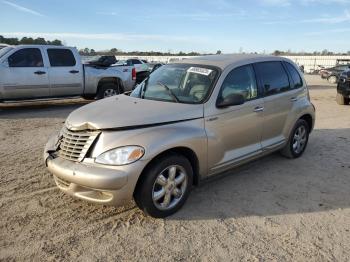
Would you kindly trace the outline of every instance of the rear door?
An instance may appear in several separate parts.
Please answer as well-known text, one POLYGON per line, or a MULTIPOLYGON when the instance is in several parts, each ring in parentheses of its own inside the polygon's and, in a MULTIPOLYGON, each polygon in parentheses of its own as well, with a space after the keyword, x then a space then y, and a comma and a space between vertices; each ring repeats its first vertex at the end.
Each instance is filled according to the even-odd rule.
POLYGON ((75 57, 73 52, 69 49, 65 48, 53 48, 47 47, 47 55, 50 65, 49 69, 50 91, 50 95, 54 97, 67 96, 82 95, 84 90, 83 73, 83 69, 79 57, 75 57))
POLYGON ((17 50, 8 57, 6 65, 1 76, 4 89, 3 97, 10 100, 15 99, 30 99, 44 97, 49 97, 49 83, 47 66, 45 67, 41 48, 31 48, 22 48, 17 50))
POLYGON ((264 93, 264 102, 262 138, 262 145, 263 149, 272 149, 281 145, 289 138, 286 135, 285 128, 288 117, 294 104, 297 100, 299 90, 292 88, 288 74, 282 62, 278 61, 270 61, 266 62, 256 63, 254 66, 261 86, 264 93))
POLYGON ((213 105, 209 110, 205 109, 205 127, 208 137, 208 161, 209 175, 219 173, 228 169, 244 161, 261 153, 261 142, 262 122, 263 118, 262 111, 264 105, 263 99, 259 94, 254 71, 252 65, 246 65, 234 69, 227 75, 221 87, 218 97, 223 99, 232 94, 241 94, 245 99, 245 103, 241 105, 232 106, 224 108, 218 108, 213 105))

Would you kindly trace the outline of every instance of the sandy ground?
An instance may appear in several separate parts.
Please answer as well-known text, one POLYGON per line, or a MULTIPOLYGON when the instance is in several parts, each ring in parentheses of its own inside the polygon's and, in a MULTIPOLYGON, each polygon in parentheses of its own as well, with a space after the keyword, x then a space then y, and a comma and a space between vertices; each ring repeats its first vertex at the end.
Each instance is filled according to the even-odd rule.
POLYGON ((308 76, 308 81, 313 102, 317 109, 317 123, 304 156, 296 160, 287 160, 276 153, 236 170, 231 171, 232 175, 221 178, 195 189, 182 210, 170 218, 157 220, 143 215, 132 203, 128 207, 118 208, 97 206, 66 196, 55 187, 52 177, 45 169, 42 157, 42 150, 51 133, 60 128, 66 116, 72 111, 87 102, 79 100, 0 105, 0 261, 25 260, 45 261, 49 260, 110 261, 140 260, 147 261, 271 261, 350 261, 350 106, 340 106, 335 103, 335 87, 315 77, 308 76))

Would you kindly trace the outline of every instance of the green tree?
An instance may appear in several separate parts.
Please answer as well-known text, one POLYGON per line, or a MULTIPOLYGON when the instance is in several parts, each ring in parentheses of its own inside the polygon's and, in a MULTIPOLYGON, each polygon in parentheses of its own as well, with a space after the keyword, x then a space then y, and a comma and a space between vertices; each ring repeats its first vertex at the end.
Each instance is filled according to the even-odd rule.
POLYGON ((44 45, 48 44, 47 43, 45 39, 43 38, 36 38, 33 42, 33 44, 44 45))

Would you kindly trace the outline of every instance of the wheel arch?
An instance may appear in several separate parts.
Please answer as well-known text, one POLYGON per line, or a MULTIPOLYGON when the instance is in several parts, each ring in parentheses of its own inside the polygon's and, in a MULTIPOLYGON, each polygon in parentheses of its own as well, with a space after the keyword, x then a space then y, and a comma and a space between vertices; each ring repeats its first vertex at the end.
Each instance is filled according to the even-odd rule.
POLYGON ((309 127, 310 128, 309 133, 311 133, 313 129, 313 117, 309 114, 305 114, 303 115, 298 119, 302 119, 306 121, 309 127))
POLYGON ((97 93, 98 93, 100 89, 104 84, 108 84, 111 83, 117 85, 121 94, 122 93, 124 92, 124 87, 123 83, 121 79, 117 77, 103 77, 98 81, 97 88, 97 93))
POLYGON ((199 160, 195 152, 191 149, 187 147, 181 146, 177 147, 174 147, 166 150, 158 154, 150 161, 147 164, 143 169, 137 181, 133 194, 134 195, 142 184, 145 174, 152 164, 154 164, 158 159, 167 155, 174 154, 179 154, 187 158, 189 161, 192 167, 193 171, 193 185, 197 186, 199 183, 199 160))

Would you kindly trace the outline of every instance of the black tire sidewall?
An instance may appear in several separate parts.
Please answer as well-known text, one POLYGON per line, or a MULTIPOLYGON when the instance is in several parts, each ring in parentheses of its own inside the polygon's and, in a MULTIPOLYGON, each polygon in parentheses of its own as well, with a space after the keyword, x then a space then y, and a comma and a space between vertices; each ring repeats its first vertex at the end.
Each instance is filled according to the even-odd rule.
POLYGON ((135 194, 135 201, 139 208, 143 210, 147 214, 153 217, 158 218, 163 218, 173 214, 179 210, 183 206, 187 199, 191 190, 193 182, 193 172, 192 167, 188 159, 181 155, 175 154, 171 154, 165 156, 158 159, 147 169, 143 175, 143 180, 138 188, 135 194), (184 195, 179 203, 171 209, 167 210, 160 210, 154 205, 152 197, 152 192, 154 183, 158 175, 165 169, 172 165, 177 165, 181 166, 186 170, 187 176, 187 182, 188 184, 184 195))
POLYGON ((109 89, 113 89, 117 91, 117 94, 120 94, 119 86, 113 83, 108 83, 101 85, 99 89, 98 88, 97 99, 101 99, 105 98, 104 96, 104 92, 109 89))
POLYGON ((309 137, 310 129, 309 125, 308 124, 305 120, 301 119, 299 119, 295 125, 291 134, 291 135, 289 139, 289 149, 293 157, 293 158, 297 158, 301 156, 304 152, 307 146, 309 137), (304 125, 306 129, 307 134, 305 135, 307 136, 306 139, 305 145, 302 151, 298 153, 296 153, 293 149, 293 140, 296 130, 303 125, 304 125))

